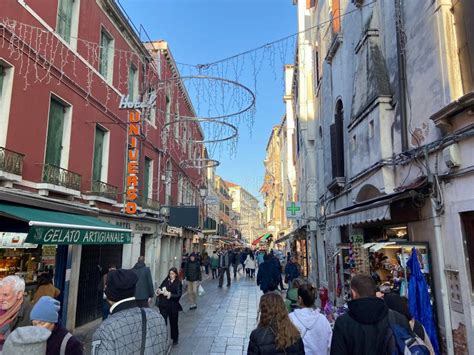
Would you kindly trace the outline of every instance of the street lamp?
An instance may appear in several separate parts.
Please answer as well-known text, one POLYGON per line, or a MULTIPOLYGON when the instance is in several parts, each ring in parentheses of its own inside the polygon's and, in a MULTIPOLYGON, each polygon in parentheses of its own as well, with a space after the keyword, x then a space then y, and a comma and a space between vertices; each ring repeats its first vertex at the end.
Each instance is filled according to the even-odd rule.
POLYGON ((201 197, 203 197, 203 198, 207 196, 207 186, 203 185, 201 185, 201 187, 199 189, 201 197))

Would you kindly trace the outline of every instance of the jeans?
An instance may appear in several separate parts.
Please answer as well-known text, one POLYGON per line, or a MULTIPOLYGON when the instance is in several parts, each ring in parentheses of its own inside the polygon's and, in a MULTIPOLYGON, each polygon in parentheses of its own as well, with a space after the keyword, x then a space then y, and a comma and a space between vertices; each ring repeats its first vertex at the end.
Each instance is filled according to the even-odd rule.
POLYGON ((231 284, 231 280, 230 269, 228 266, 227 268, 223 268, 219 269, 219 286, 222 287, 224 279, 224 273, 226 274, 227 280, 227 286, 230 286, 231 284))
POLYGON ((211 269, 212 273, 212 278, 215 279, 213 278, 218 278, 218 274, 217 269, 213 268, 211 269))
POLYGON ((233 270, 234 278, 238 277, 237 276, 237 274, 238 264, 234 264, 233 266, 233 270))
POLYGON ((249 273, 249 275, 252 279, 254 277, 255 273, 255 269, 247 269, 249 273))
POLYGON ((197 301, 197 292, 198 294, 199 281, 188 281, 188 290, 190 301, 192 305, 195 305, 197 301))
POLYGON ((136 300, 137 305, 141 308, 149 308, 149 306, 148 299, 144 299, 146 300, 136 300))
POLYGON ((205 272, 208 276, 209 274, 209 265, 207 264, 203 266, 205 267, 205 272))

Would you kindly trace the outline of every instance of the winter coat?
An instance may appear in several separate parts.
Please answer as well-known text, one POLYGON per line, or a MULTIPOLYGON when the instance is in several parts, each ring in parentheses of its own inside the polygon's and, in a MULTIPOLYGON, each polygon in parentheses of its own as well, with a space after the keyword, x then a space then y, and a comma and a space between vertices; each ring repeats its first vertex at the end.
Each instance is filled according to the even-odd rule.
POLYGON ((238 264, 240 259, 239 254, 239 253, 231 251, 230 254, 230 261, 232 265, 236 265, 238 264))
POLYGON ((225 252, 225 253, 219 256, 219 267, 222 268, 229 268, 231 263, 231 252, 225 252))
POLYGON ((262 253, 257 253, 257 254, 256 258, 259 265, 263 263, 264 261, 264 254, 262 253))
POLYGON ((190 260, 189 259, 187 263, 186 263, 184 271, 186 280, 192 282, 196 281, 200 281, 202 280, 201 269, 200 263, 196 260, 194 262, 190 260))
POLYGON ((215 254, 212 256, 211 256, 210 260, 210 264, 212 269, 217 269, 219 266, 219 256, 215 254))
MULTIPOLYGON (((47 341, 47 346, 46 355, 56 355, 60 354, 60 350, 64 338, 69 332, 65 327, 58 323, 54 328, 50 336, 47 341)), ((72 336, 67 342, 66 349, 66 355, 82 355, 84 352, 82 344, 76 337, 72 336)))
MULTIPOLYGON (((113 306, 115 307, 111 309, 112 313, 107 319, 106 318, 92 336, 92 355, 109 355, 140 354, 142 338, 142 313, 135 300, 133 298, 119 302, 113 306)), ((168 333, 164 318, 157 311, 150 308, 143 308, 146 315, 146 329, 145 354, 148 355, 165 354, 168 349, 168 333)))
POLYGON ((178 312, 183 310, 182 306, 180 305, 179 301, 182 295, 182 285, 181 281, 177 278, 172 283, 170 278, 166 278, 161 284, 160 287, 162 290, 165 286, 167 291, 171 292, 171 297, 169 299, 163 295, 159 295, 156 301, 156 305, 162 310, 169 314, 178 312))
POLYGON ((304 308, 300 309, 296 309, 291 313, 289 315, 290 319, 299 330, 304 344, 305 354, 312 355, 325 355, 329 354, 330 346, 331 345, 332 331, 331 327, 326 317, 317 310, 309 308, 304 308))
MULTIPOLYGON (((331 350, 331 355, 357 355, 361 354, 368 355, 379 355, 378 347, 383 346, 385 333, 388 326, 388 309, 383 300, 375 297, 361 298, 348 302, 349 312, 337 318, 333 331, 331 350)), ((404 327, 409 331, 409 325, 407 319, 402 315, 392 310, 396 323, 404 327)))
POLYGON ((23 302, 17 315, 17 316, 10 325, 10 330, 11 332, 15 330, 15 329, 19 327, 28 326, 32 325, 30 318, 30 315, 32 307, 29 302, 25 299, 23 299, 23 302))
POLYGON ((256 264, 255 259, 252 259, 250 255, 248 255, 245 261, 245 268, 250 269, 254 269, 256 268, 256 264))
POLYGON ((298 289, 296 288, 291 288, 287 290, 286 298, 284 301, 287 308, 288 313, 292 312, 295 308, 298 308, 298 289))
POLYGON ((305 351, 303 342, 300 337, 300 339, 289 347, 285 349, 281 350, 276 350, 276 341, 275 336, 273 332, 270 328, 264 327, 259 327, 252 331, 249 342, 247 354, 251 355, 255 354, 264 355, 277 355, 281 354, 292 355, 301 355, 305 354, 305 351))
POLYGON ((38 287, 34 295, 33 299, 31 303, 34 304, 43 296, 49 296, 53 298, 57 298, 60 294, 60 290, 53 286, 54 285, 50 283, 48 284, 42 285, 38 287))
POLYGON ((298 267, 296 263, 289 262, 286 266, 285 269, 285 275, 287 276, 288 282, 290 282, 300 276, 300 273, 298 267))
POLYGON ((260 265, 257 275, 257 284, 263 292, 272 291, 276 289, 279 283, 280 277, 280 273, 275 267, 274 263, 270 260, 260 265))
POLYGON ((145 263, 137 262, 132 270, 138 277, 138 281, 136 285, 135 292, 135 298, 138 300, 147 300, 153 297, 154 293, 154 288, 150 268, 146 267, 145 263))
POLYGON ((248 253, 242 252, 240 255, 240 260, 239 260, 241 264, 244 264, 247 259, 249 255, 248 253))

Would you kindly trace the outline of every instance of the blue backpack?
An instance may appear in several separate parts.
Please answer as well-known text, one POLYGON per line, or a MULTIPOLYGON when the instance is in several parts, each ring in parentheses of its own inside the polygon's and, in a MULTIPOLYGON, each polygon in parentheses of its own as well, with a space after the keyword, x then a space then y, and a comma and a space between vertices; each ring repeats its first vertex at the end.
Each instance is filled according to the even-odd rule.
POLYGON ((424 342, 415 334, 411 330, 407 329, 402 325, 398 324, 392 310, 389 310, 388 317, 388 322, 389 324, 385 331, 382 345, 383 353, 389 355, 430 355, 430 351, 424 342))

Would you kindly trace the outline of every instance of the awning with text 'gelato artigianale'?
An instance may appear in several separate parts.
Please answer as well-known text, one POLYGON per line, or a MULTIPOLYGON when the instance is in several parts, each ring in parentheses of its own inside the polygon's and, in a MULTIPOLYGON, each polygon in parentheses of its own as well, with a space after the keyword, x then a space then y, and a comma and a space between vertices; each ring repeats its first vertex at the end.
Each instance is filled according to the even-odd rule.
POLYGON ((95 217, 40 209, 16 205, 13 205, 0 203, 0 218, 4 217, 16 220, 25 223, 29 226, 26 241, 27 243, 60 245, 69 244, 126 244, 131 243, 131 230, 122 228, 102 221, 95 217))

